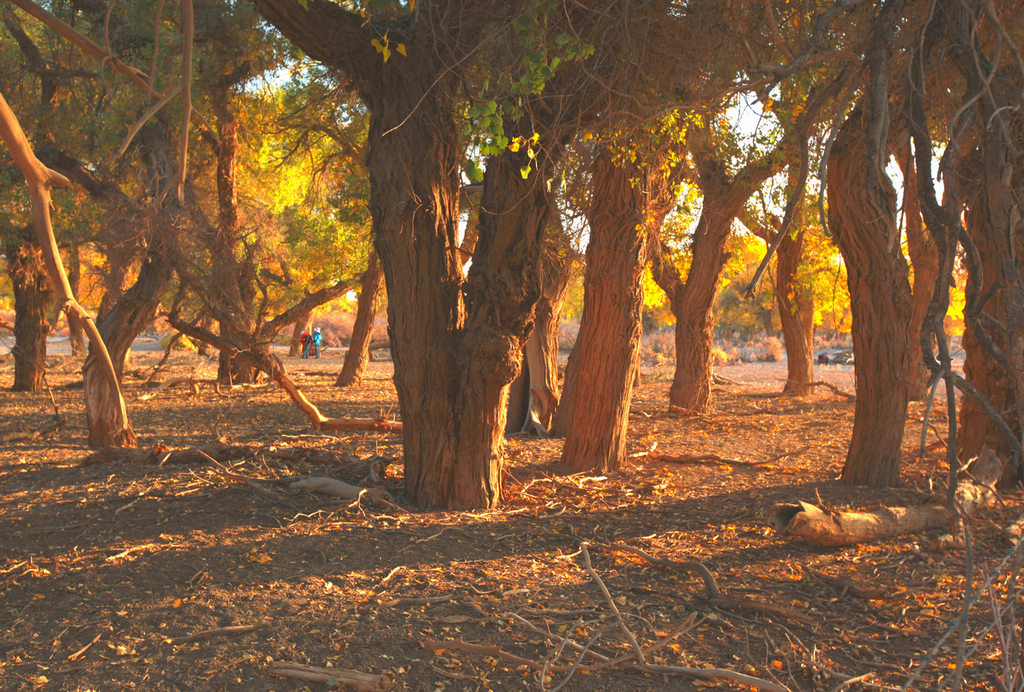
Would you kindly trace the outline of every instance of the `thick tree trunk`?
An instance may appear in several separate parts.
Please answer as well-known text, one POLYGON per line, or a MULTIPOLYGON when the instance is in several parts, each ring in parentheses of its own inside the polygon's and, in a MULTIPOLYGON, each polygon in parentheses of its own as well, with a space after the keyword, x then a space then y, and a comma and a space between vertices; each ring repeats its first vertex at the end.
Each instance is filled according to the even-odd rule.
MULTIPOLYGON (((551 204, 545 189, 545 182, 551 175, 552 161, 540 162, 524 181, 519 171, 528 161, 525 155, 508 152, 488 161, 482 196, 478 240, 465 288, 467 315, 458 362, 459 381, 454 409, 459 421, 458 459, 471 472, 456 478, 456 485, 465 493, 487 498, 499 485, 500 456, 506 421, 508 387, 518 374, 524 346, 533 327, 534 310, 540 296, 543 237, 551 212, 551 204)), ((546 141, 543 146, 558 146, 546 141)))
MULTIPOLYGON (((561 460, 564 466, 574 471, 614 471, 621 467, 624 459, 629 406, 639 362, 643 292, 642 282, 647 234, 646 185, 632 184, 643 173, 634 166, 616 165, 609 154, 598 156, 592 168, 592 188, 589 215, 590 238, 586 258, 584 305, 578 337, 568 363, 566 375, 566 401, 571 403, 558 419, 566 437, 561 460)), ((650 222, 659 225, 660 219, 650 222)))
POLYGON ((360 280, 361 288, 358 300, 356 316, 348 349, 341 372, 335 382, 335 386, 351 386, 359 383, 369 360, 369 350, 376 313, 378 295, 383 287, 384 276, 375 254, 371 253, 367 268, 360 280))
POLYGON ((901 252, 896 223, 896 195, 889 178, 878 173, 882 166, 868 155, 866 143, 872 122, 860 107, 852 113, 840 130, 828 160, 828 196, 831 227, 846 263, 851 300, 853 341, 856 358, 855 378, 857 393, 852 437, 842 476, 845 482, 884 487, 897 485, 907 402, 909 362, 912 357, 908 329, 912 308, 907 264, 901 252))
POLYGON ((787 357, 787 380, 783 391, 787 394, 803 394, 808 392, 810 384, 814 381, 813 347, 814 327, 814 303, 809 288, 800 282, 798 273, 806 230, 803 228, 781 240, 777 252, 777 276, 776 299, 787 357))
MULTIPOLYGON (((937 248, 926 231, 921 214, 917 191, 917 175, 913 160, 908 151, 902 163, 904 179, 904 210, 908 250, 913 269, 913 299, 909 335, 912 344, 919 343, 921 331, 928 311, 939 270, 939 260, 937 248)), ((926 395, 928 373, 920 357, 915 354, 910 359, 908 376, 908 398, 912 401, 922 401, 926 395)))
POLYGON ((14 327, 15 345, 12 352, 14 360, 14 379, 12 390, 34 392, 42 390, 45 370, 46 344, 49 327, 46 317, 47 307, 52 304, 53 296, 41 250, 33 238, 32 229, 28 228, 9 239, 4 249, 7 257, 7 269, 14 295, 15 320, 14 327))
MULTIPOLYGON (((412 503, 433 507, 491 507, 498 502, 497 471, 481 475, 458 459, 456 439, 457 424, 452 407, 457 392, 456 338, 464 319, 460 288, 461 263, 455 241, 459 182, 457 133, 447 83, 442 81, 437 88, 424 95, 418 78, 402 79, 402 74, 388 72, 390 85, 379 92, 400 97, 395 99, 370 100, 372 112, 368 137, 367 165, 371 184, 370 208, 375 232, 375 248, 384 272, 388 294, 388 327, 395 368, 394 380, 403 417, 406 490, 412 503), (456 486, 456 478, 464 473, 483 479, 487 487, 467 492, 456 486)), ((429 84, 434 78, 428 73, 422 77, 429 84)))

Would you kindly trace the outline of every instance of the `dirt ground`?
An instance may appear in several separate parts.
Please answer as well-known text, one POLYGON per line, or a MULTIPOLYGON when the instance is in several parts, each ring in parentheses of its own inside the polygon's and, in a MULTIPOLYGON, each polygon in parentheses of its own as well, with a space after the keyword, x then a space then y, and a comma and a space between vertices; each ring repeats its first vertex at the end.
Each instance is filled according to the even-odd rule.
MULTIPOLYGON (((937 689, 956 667, 958 646, 964 647, 966 689, 995 690, 1003 670, 991 604, 1021 597, 998 564, 1012 549, 1001 529, 1022 514, 1022 497, 1014 491, 970 522, 970 548, 937 549, 937 531, 841 549, 820 549, 780 538, 766 523, 774 503, 802 500, 839 508, 918 503, 944 454, 945 413, 933 412, 926 458, 916 459, 923 404, 912 404, 907 424, 903 488, 884 492, 838 485, 853 416, 853 402, 826 389, 801 398, 778 396, 785 370, 721 368, 712 414, 686 417, 667 413, 668 369, 648 370, 631 407, 629 468, 609 476, 557 474, 560 440, 514 439, 508 441, 504 505, 496 511, 429 513, 407 505, 402 495, 400 438, 392 434, 315 434, 282 392, 272 387, 217 393, 211 386, 167 388, 144 402, 145 381, 160 353, 135 353, 125 393, 141 446, 197 447, 219 440, 256 449, 236 462, 179 465, 120 461, 88 465, 78 361, 64 355, 50 359, 48 381, 65 426, 54 435, 0 446, 0 689, 315 690, 330 685, 278 676, 280 661, 380 676, 377 685, 406 690, 565 689, 572 690, 757 689, 720 676, 727 670, 797 690, 897 689, 919 672, 910 689, 937 689), (313 475, 358 482, 366 467, 347 456, 397 458, 388 470, 389 504, 357 503, 291 489, 288 482, 313 475), (962 612, 968 562, 976 592, 993 571, 992 593, 975 600, 962 646, 954 626, 962 612), (658 462, 642 454, 655 443, 662 454, 719 456, 690 464, 658 462), (693 567, 706 566, 724 597, 713 597, 693 567), (638 668, 627 629, 649 666, 638 668), (680 667, 705 670, 708 680, 680 673, 680 667)), ((342 354, 330 353, 321 360, 286 359, 304 392, 329 416, 397 416, 390 363, 374 363, 360 388, 333 388, 342 354)), ((43 426, 54 411, 49 395, 4 392, 0 398, 0 436, 43 426)), ((158 377, 213 377, 215 362, 183 352, 158 377)), ((852 390, 851 370, 832 367, 824 376, 852 390)), ((0 386, 10 387, 12 362, 0 358, 0 386)))

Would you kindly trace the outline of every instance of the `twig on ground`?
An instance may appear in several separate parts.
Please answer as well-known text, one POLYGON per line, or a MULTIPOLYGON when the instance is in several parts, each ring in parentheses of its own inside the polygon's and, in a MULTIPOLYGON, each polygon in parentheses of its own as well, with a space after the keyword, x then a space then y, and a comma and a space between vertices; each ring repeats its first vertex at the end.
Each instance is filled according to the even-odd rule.
POLYGON ((190 635, 173 640, 173 644, 178 645, 219 637, 227 637, 238 636, 256 631, 263 628, 267 627, 270 623, 261 623, 253 625, 242 625, 221 627, 198 632, 190 635))
POLYGON ((602 593, 609 608, 614 615, 620 628, 626 637, 633 649, 640 663, 647 663, 642 649, 634 636, 625 623, 619 610, 607 587, 593 568, 591 564, 590 556, 587 547, 588 543, 584 541, 580 543, 581 553, 583 557, 585 569, 598 586, 602 593))

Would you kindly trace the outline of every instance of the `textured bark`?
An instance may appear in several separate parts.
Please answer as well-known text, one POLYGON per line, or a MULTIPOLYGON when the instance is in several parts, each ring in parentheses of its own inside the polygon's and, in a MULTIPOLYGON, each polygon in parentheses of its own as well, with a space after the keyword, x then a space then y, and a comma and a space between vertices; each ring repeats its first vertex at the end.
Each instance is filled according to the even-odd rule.
POLYGON ((828 160, 827 186, 831 227, 846 263, 851 300, 853 344, 856 355, 855 381, 857 393, 852 437, 842 475, 845 482, 884 487, 897 485, 907 402, 909 362, 912 358, 908 330, 912 309, 907 265, 900 248, 896 223, 896 194, 888 177, 877 173, 883 168, 869 155, 867 146, 872 120, 860 107, 851 114, 840 130, 828 160))
POLYGON ((511 434, 524 430, 534 421, 546 430, 551 429, 561 400, 561 390, 558 379, 558 336, 560 316, 578 255, 565 240, 559 228, 552 236, 544 251, 541 273, 541 295, 535 310, 534 328, 526 344, 522 371, 510 387, 506 433, 511 434))
MULTIPOLYGON (((562 464, 573 471, 595 470, 601 472, 614 471, 621 467, 624 459, 629 406, 639 362, 643 293, 642 280, 646 254, 648 181, 636 166, 615 164, 610 154, 601 154, 593 165, 591 199, 588 215, 590 231, 584 283, 584 305, 578 337, 568 363, 566 374, 566 400, 571 403, 559 417, 559 428, 566 436, 561 459, 562 464), (639 177, 643 183, 632 184, 639 177)), ((661 218, 652 223, 660 225, 661 218)))
POLYGON ((375 254, 371 253, 367 268, 360 280, 361 287, 357 305, 356 317, 354 322, 349 346, 341 372, 335 382, 335 386, 349 386, 358 384, 361 380, 370 356, 369 348, 376 315, 377 301, 384 282, 384 276, 375 254))
POLYGON ((777 252, 777 274, 776 299, 787 357, 787 380, 783 391, 787 394, 807 394, 814 379, 813 347, 814 327, 814 310, 813 297, 807 287, 801 284, 798 273, 806 230, 802 228, 781 240, 777 252))
POLYGON ((11 232, 4 249, 7 259, 7 271, 13 288, 15 316, 14 328, 15 344, 12 353, 14 361, 14 378, 12 390, 34 392, 42 390, 45 370, 46 341, 49 330, 46 313, 53 300, 53 292, 50 287, 42 252, 33 238, 31 227, 11 232))
MULTIPOLYGON (((985 316, 968 314, 963 342, 966 355, 964 369, 966 378, 992 405, 1019 439, 1022 431, 1024 376, 1024 276, 1014 259, 1024 253, 1024 224, 1017 198, 1024 181, 1024 164, 1012 158, 1002 143, 997 127, 993 127, 982 137, 972 173, 977 186, 967 201, 967 228, 980 257, 980 277, 973 271, 970 281, 976 285, 979 295, 987 297, 982 307, 985 316), (1003 355, 1004 363, 1000 361, 983 341, 988 341, 1003 355)), ((1000 428, 985 413, 974 397, 965 397, 959 414, 960 432, 957 440, 960 458, 965 460, 979 454, 986 444, 1002 459, 1011 458, 1013 451, 1000 428)), ((1012 481, 1017 471, 1008 463, 1006 481, 1012 481)))
MULTIPOLYGON (((913 269, 912 310, 909 331, 911 343, 917 344, 928 311, 939 270, 939 258, 937 248, 926 232, 921 214, 920 205, 917 195, 917 181, 916 168, 908 151, 902 162, 904 181, 904 210, 908 250, 913 269)), ((928 373, 920 357, 911 357, 907 376, 909 401, 923 400, 926 395, 928 373)))

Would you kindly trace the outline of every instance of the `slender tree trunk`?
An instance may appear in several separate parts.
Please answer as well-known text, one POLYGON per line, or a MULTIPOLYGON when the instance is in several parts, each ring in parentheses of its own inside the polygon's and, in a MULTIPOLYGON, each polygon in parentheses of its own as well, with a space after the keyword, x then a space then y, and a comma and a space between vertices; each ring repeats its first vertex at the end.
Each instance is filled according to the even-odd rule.
POLYGON ((361 278, 361 288, 357 305, 357 311, 348 349, 341 372, 335 382, 335 386, 351 386, 359 383, 369 360, 369 350, 376 313, 378 295, 383 287, 384 276, 375 254, 371 253, 367 268, 361 278))
MULTIPOLYGON (((85 336, 83 326, 77 316, 69 313, 66 316, 68 326, 71 351, 73 356, 84 356, 86 351, 85 336)), ((81 263, 78 245, 73 245, 69 253, 67 264, 68 280, 73 292, 76 296, 80 294, 81 263)))
MULTIPOLYGON (((909 362, 911 353, 908 329, 912 308, 907 265, 901 251, 896 223, 896 194, 888 177, 878 173, 884 166, 868 154, 867 143, 873 122, 861 107, 849 116, 839 132, 828 160, 828 195, 831 226, 847 266, 852 312, 852 331, 856 363, 855 373, 857 393, 852 437, 842 476, 845 482, 888 488, 897 484, 907 404, 909 362)), ((875 117, 884 117, 877 110, 875 117)))
MULTIPOLYGON (((908 248, 913 270, 913 299, 909 335, 912 344, 918 344, 924 321, 928 311, 939 270, 938 251, 925 229, 916 192, 917 188, 916 168, 908 150, 902 163, 904 179, 904 210, 908 248)), ((915 356, 910 359, 908 377, 908 397, 912 402, 925 399, 928 374, 920 357, 915 356)))
MULTIPOLYGON (((547 431, 553 427, 557 411, 560 406, 561 390, 558 379, 558 334, 561 311, 565 300, 578 254, 565 243, 560 227, 550 236, 552 240, 544 249, 541 273, 541 296, 535 311, 534 328, 527 341, 523 359, 523 369, 510 387, 506 433, 511 434, 525 429, 533 420, 547 431)), ((556 220, 555 211, 551 217, 556 220)))
POLYGON ((787 394, 803 394, 808 392, 810 383, 814 381, 813 345, 814 329, 814 316, 813 297, 807 287, 800 282, 798 271, 802 254, 806 229, 802 228, 794 234, 782 239, 777 250, 777 274, 776 299, 787 357, 787 380, 783 391, 787 394))
POLYGON ((17 234, 17 240, 10 238, 5 248, 7 259, 7 269, 14 295, 15 320, 14 325, 15 345, 13 349, 14 367, 13 391, 42 391, 47 347, 46 341, 49 330, 49 324, 46 318, 47 307, 52 304, 53 298, 41 250, 33 238, 32 230, 28 228, 17 234))
POLYGON ((713 305, 718 288, 718 279, 728 257, 725 246, 734 219, 741 209, 748 194, 720 187, 720 195, 709 189, 705 189, 704 206, 694 234, 692 263, 685 282, 671 293, 670 307, 676 320, 675 337, 676 366, 669 394, 670 405, 685 410, 700 412, 709 410, 711 401, 710 391, 712 364, 711 351, 713 343, 714 325, 713 305))
POLYGON ((592 168, 592 190, 589 214, 590 240, 587 249, 584 302, 579 335, 569 360, 566 375, 566 400, 572 402, 558 418, 566 437, 561 460, 563 465, 574 471, 614 471, 621 467, 624 458, 629 406, 639 361, 643 291, 642 284, 647 233, 645 190, 633 182, 642 172, 634 166, 615 165, 610 155, 602 154, 592 168))

